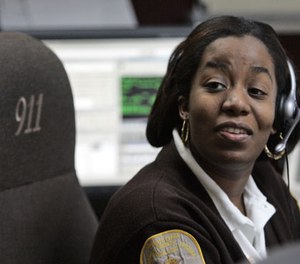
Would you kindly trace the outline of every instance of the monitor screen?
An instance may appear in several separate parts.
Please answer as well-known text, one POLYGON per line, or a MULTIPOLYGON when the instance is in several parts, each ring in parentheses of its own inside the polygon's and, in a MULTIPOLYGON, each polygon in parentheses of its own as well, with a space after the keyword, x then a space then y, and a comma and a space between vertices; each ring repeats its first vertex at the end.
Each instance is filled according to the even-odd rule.
POLYGON ((145 77, 139 76, 121 76, 122 101, 122 114, 123 118, 134 118, 147 117, 149 114, 156 95, 158 89, 162 81, 162 76, 149 76, 145 77))

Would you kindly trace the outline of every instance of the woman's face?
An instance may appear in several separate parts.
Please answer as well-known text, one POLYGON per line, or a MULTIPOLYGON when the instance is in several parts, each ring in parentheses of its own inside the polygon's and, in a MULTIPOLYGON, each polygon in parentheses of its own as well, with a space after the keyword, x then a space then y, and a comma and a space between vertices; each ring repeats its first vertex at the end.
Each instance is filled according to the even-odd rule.
POLYGON ((190 127, 190 147, 197 160, 204 165, 208 163, 214 166, 229 166, 252 165, 263 149, 271 133, 274 119, 277 88, 274 65, 265 45, 257 38, 249 36, 241 37, 227 37, 218 39, 211 43, 206 49, 200 64, 195 75, 188 100, 181 98, 179 102, 180 117, 189 119, 190 127))

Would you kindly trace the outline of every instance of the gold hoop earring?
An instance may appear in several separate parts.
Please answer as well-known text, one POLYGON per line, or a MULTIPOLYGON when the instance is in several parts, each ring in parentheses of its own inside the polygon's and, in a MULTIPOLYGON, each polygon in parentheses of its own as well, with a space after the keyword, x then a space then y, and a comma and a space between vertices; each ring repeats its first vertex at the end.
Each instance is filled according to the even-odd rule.
POLYGON ((181 137, 182 141, 184 144, 185 146, 188 142, 189 138, 189 124, 188 119, 185 119, 182 124, 181 133, 181 137))
MULTIPOLYGON (((268 145, 265 145, 264 150, 265 154, 270 158, 274 160, 278 160, 282 158, 283 157, 285 153, 285 149, 280 152, 281 153, 276 154, 272 153, 267 146, 268 145)), ((282 137, 282 133, 281 132, 279 136, 280 138, 280 139, 284 138, 282 137)))
POLYGON ((264 151, 268 157, 272 159, 277 160, 281 159, 284 155, 285 154, 285 150, 284 150, 277 154, 272 153, 268 148, 267 145, 265 145, 264 150, 264 151))

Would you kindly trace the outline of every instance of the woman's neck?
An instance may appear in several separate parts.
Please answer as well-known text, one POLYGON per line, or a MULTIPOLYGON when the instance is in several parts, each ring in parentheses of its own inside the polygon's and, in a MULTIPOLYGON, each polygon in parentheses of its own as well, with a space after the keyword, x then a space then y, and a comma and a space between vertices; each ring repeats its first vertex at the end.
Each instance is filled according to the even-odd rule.
POLYGON ((236 205, 239 210, 244 214, 246 214, 243 199, 243 195, 245 187, 247 183, 253 167, 254 163, 252 164, 228 164, 224 165, 215 163, 213 164, 205 160, 200 157, 193 155, 197 162, 201 167, 218 185, 228 196, 232 203, 236 205))
POLYGON ((206 172, 218 185, 227 195, 233 204, 245 215, 246 215, 246 213, 243 196, 246 184, 247 184, 251 171, 252 170, 249 171, 237 174, 238 173, 234 172, 223 171, 222 174, 217 173, 207 170, 201 165, 201 166, 206 172))

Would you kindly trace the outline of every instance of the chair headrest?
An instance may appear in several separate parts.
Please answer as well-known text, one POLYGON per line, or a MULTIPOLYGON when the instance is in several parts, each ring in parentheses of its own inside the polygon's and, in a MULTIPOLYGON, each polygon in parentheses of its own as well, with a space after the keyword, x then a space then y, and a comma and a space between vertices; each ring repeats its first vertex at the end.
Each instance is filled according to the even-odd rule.
POLYGON ((74 171, 75 124, 73 99, 68 77, 61 62, 54 53, 41 42, 23 33, 9 32, 0 32, 0 39, 0 191, 22 185, 50 178, 74 171))

